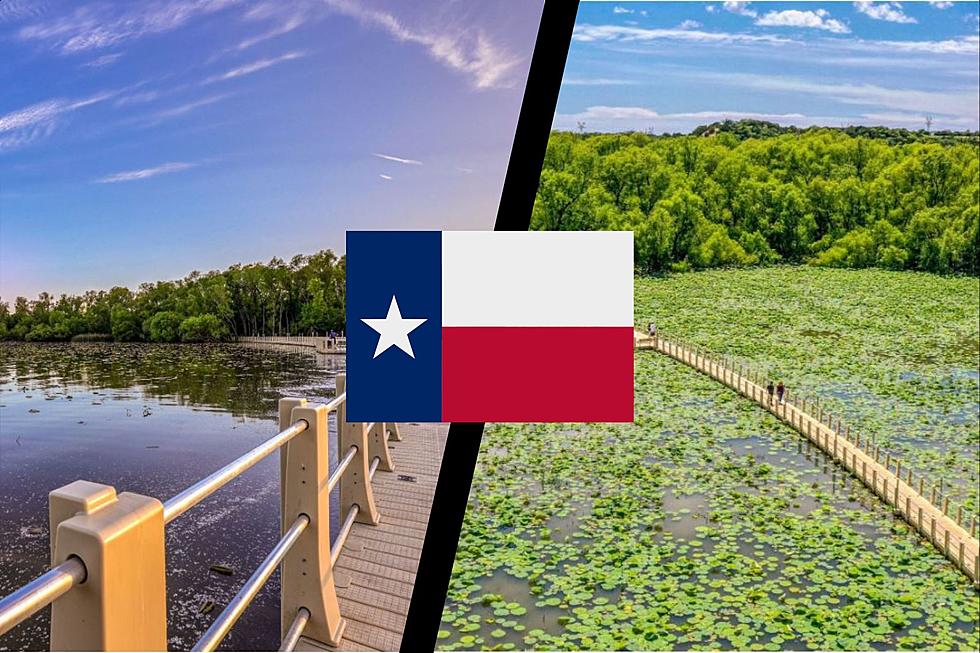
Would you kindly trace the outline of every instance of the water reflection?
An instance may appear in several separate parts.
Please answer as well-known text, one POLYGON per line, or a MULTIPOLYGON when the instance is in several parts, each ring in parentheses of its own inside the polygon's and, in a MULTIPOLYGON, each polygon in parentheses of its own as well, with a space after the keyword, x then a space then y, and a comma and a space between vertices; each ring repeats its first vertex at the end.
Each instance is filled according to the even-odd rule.
MULTIPOLYGON (((118 488, 166 499, 275 433, 278 398, 293 395, 324 402, 334 395, 334 374, 343 367, 344 357, 317 355, 310 349, 248 345, 88 344, 0 344, 0 516, 0 595, 5 595, 45 570, 48 560, 47 493, 77 478, 106 483, 118 488)), ((167 527, 169 648, 184 651, 193 644, 278 539, 278 463, 274 455, 167 527), (226 564, 236 571, 230 578, 208 572, 212 564, 226 564), (213 600, 215 608, 205 615, 200 608, 213 600)), ((222 648, 273 650, 279 646, 278 579, 277 574, 225 641, 222 648)), ((48 611, 0 638, 0 649, 41 650, 47 647, 48 611)))

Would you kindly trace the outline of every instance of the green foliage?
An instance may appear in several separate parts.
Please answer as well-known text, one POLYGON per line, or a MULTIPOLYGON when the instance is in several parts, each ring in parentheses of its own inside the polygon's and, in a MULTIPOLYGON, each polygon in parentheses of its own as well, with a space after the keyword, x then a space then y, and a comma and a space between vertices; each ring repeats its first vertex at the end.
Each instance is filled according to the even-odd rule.
POLYGON ((942 136, 882 128, 793 129, 756 120, 699 127, 692 136, 654 136, 643 134, 575 134, 555 131, 551 136, 532 217, 532 228, 547 230, 625 229, 634 231, 636 268, 650 272, 790 262, 833 267, 876 267, 973 274, 980 273, 978 225, 980 194, 980 163, 976 135, 962 134, 942 136))
POLYGON ((177 342, 181 340, 181 326, 183 319, 178 313, 171 311, 162 311, 155 314, 144 322, 143 329, 145 335, 148 340, 152 342, 177 342))
POLYGON ((181 341, 186 342, 214 342, 222 340, 227 337, 227 329, 216 316, 209 314, 188 317, 180 323, 179 331, 181 341))
POLYGON ((49 293, 41 293, 34 302, 18 296, 12 307, 0 301, 0 339, 41 341, 70 340, 81 334, 110 334, 114 340, 123 342, 145 340, 160 342, 176 342, 182 339, 181 325, 185 318, 208 315, 219 322, 221 328, 212 328, 210 318, 204 334, 200 333, 201 322, 192 322, 192 337, 206 339, 261 335, 303 335, 343 330, 345 318, 345 260, 327 249, 309 256, 298 255, 288 263, 276 257, 267 264, 235 265, 222 272, 193 272, 184 279, 143 284, 135 292, 121 286, 105 291, 90 291, 80 295, 61 295, 56 301, 49 293))

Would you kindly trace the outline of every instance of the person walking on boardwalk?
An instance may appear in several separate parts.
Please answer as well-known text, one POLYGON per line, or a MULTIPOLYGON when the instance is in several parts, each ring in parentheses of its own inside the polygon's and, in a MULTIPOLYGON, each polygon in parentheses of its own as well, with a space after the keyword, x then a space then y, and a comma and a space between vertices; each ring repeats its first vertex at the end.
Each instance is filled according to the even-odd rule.
POLYGON ((772 381, 769 381, 766 387, 768 398, 769 403, 772 404, 774 391, 775 389, 772 381))
POLYGON ((780 404, 784 402, 785 386, 781 380, 776 387, 777 400, 780 404))
POLYGON ((655 323, 651 322, 649 323, 648 324, 648 336, 652 338, 655 338, 657 329, 655 323))

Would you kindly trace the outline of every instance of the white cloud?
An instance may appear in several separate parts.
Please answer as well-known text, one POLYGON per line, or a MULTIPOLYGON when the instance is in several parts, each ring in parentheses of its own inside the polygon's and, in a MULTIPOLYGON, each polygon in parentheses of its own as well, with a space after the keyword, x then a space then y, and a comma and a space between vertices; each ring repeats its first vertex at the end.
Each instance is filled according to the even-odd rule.
POLYGON ((943 10, 950 8, 955 4, 949 0, 929 0, 928 4, 938 9, 943 10))
POLYGON ((185 162, 170 162, 155 167, 119 172, 95 180, 96 183, 116 183, 140 180, 156 176, 185 170, 195 167, 200 164, 185 162))
POLYGON ((722 4, 723 9, 731 13, 749 17, 757 17, 758 13, 753 9, 749 8, 750 2, 737 0, 725 0, 722 4))
POLYGON ((105 54, 83 64, 84 67, 97 68, 105 67, 114 63, 122 57, 122 53, 111 53, 109 54, 105 54))
POLYGON ((708 13, 716 13, 718 9, 716 5, 708 4, 705 8, 708 13))
POLYGON ((570 78, 562 80, 562 86, 608 86, 631 85, 636 85, 638 82, 631 80, 611 78, 570 78))
POLYGON ((151 117, 151 124, 159 121, 184 115, 202 107, 214 104, 230 96, 230 94, 220 94, 208 96, 167 109, 158 112, 151 117))
POLYGON ((819 29, 841 34, 849 33, 850 29, 843 22, 829 17, 829 12, 823 9, 815 10, 792 10, 770 11, 756 19, 755 24, 761 26, 788 27, 795 27, 819 29))
POLYGON ((788 77, 781 77, 743 73, 705 73, 697 73, 698 78, 721 84, 732 85, 745 89, 811 95, 845 104, 875 107, 911 112, 932 113, 936 115, 960 116, 977 120, 980 97, 976 88, 944 91, 931 91, 908 88, 888 88, 872 84, 828 83, 788 77))
POLYGON ((939 54, 960 55, 975 55, 980 53, 980 36, 967 36, 956 39, 950 39, 938 41, 887 41, 883 40, 873 41, 856 40, 847 42, 847 46, 852 49, 874 51, 939 54))
POLYGON ((393 179, 393 177, 389 175, 385 174, 379 174, 379 177, 384 180, 389 181, 393 179))
POLYGON ((104 92, 79 100, 57 99, 46 100, 0 116, 0 150, 13 149, 29 145, 50 135, 58 126, 63 116, 79 109, 105 101, 115 94, 111 92, 104 92))
POLYGON ((874 2, 866 0, 861 0, 853 3, 858 12, 866 15, 873 19, 905 24, 913 24, 918 22, 916 19, 905 14, 899 2, 874 2))
POLYGON ((688 19, 681 22, 677 27, 677 29, 686 30, 696 29, 702 27, 701 23, 695 20, 688 19))
POLYGON ((614 14, 632 14, 636 12, 632 9, 630 9, 620 6, 616 6, 612 9, 614 14))
POLYGON ((661 40, 674 40, 706 44, 757 43, 783 44, 794 43, 792 39, 772 35, 718 32, 712 32, 699 30, 670 28, 660 29, 633 27, 618 25, 597 25, 584 24, 575 26, 572 39, 582 42, 613 41, 620 42, 641 42, 661 40))
POLYGON ((299 52, 289 52, 277 57, 261 59, 238 67, 227 71, 224 73, 207 78, 202 83, 207 84, 236 78, 248 75, 276 65, 280 63, 297 59, 304 57, 307 53, 299 52))
POLYGON ((493 42, 481 31, 452 30, 442 33, 408 26, 390 13, 366 8, 349 0, 324 0, 327 6, 336 11, 352 18, 367 26, 383 30, 398 41, 416 44, 424 47, 431 57, 452 69, 469 75, 477 89, 486 89, 510 85, 509 75, 520 60, 493 42))
POLYGON ((373 153, 372 156, 386 160, 402 164, 411 165, 422 165, 422 162, 418 160, 405 158, 379 153, 373 153))
POLYGON ((217 12, 239 2, 241 0, 165 0, 156 3, 129 2, 116 5, 98 3, 82 5, 69 14, 60 16, 49 21, 40 22, 25 26, 18 31, 19 39, 41 41, 65 53, 80 52, 112 46, 148 35, 169 32, 182 26, 195 17, 217 12))

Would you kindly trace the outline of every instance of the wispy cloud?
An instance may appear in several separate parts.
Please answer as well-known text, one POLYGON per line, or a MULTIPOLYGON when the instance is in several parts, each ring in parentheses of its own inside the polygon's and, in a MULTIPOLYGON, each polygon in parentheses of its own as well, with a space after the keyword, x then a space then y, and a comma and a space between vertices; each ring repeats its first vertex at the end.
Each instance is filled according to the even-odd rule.
POLYGON ((605 25, 584 24, 575 26, 572 39, 582 42, 597 42, 604 41, 628 43, 633 42, 644 42, 662 40, 671 40, 705 44, 760 43, 781 44, 794 43, 792 39, 773 35, 707 31, 692 29, 662 28, 646 28, 607 24, 605 25))
POLYGON ((719 83, 762 91, 812 95, 846 104, 860 105, 912 112, 926 112, 942 115, 972 117, 976 122, 980 100, 977 89, 952 89, 941 91, 931 91, 912 88, 888 88, 872 84, 830 83, 796 78, 745 73, 722 73, 707 72, 694 74, 694 77, 719 83))
POLYGON ((151 118, 150 123, 156 123, 167 119, 185 115, 199 108, 214 104, 229 97, 232 94, 217 94, 198 99, 157 112, 151 118))
POLYGON ((408 26, 391 13, 370 9, 349 0, 324 0, 327 6, 337 12, 355 19, 364 25, 383 30, 399 41, 423 46, 431 57, 452 69, 471 76, 475 88, 484 89, 511 85, 510 74, 520 60, 492 41, 481 31, 461 30, 455 29, 441 32, 408 26))
POLYGON ((29 145, 50 135, 57 127, 64 116, 77 110, 105 101, 113 96, 115 92, 103 92, 81 99, 72 100, 60 98, 43 101, 0 116, 0 150, 14 149, 29 145))
POLYGON ((928 4, 938 9, 943 10, 950 8, 955 4, 949 0, 929 0, 928 4))
POLYGON ((687 19, 678 24, 677 29, 686 30, 696 29, 702 27, 702 23, 695 20, 687 19))
POLYGON ((631 85, 635 85, 639 82, 633 80, 614 78, 570 78, 562 80, 562 86, 608 86, 631 85))
POLYGON ((237 44, 235 49, 243 50, 263 42, 291 32, 307 23, 316 13, 316 6, 308 3, 286 2, 261 2, 248 10, 244 16, 245 20, 255 22, 272 22, 273 26, 260 33, 242 40, 237 44))
POLYGON ((178 28, 198 16, 214 13, 237 3, 241 0, 165 0, 161 2, 130 2, 118 4, 95 3, 80 6, 70 13, 22 27, 17 34, 20 39, 42 42, 64 53, 83 52, 112 46, 148 35, 168 32, 178 28))
POLYGON ((770 11, 756 19, 755 24, 761 26, 809 28, 829 31, 840 34, 849 33, 850 29, 841 21, 831 18, 829 12, 823 9, 815 10, 792 10, 770 11))
POLYGON ((294 60, 307 56, 305 52, 289 52, 277 57, 261 59, 229 70, 224 73, 207 78, 202 83, 207 84, 236 78, 248 75, 271 67, 283 62, 294 60))
POLYGON ((379 174, 380 178, 386 181, 390 181, 394 178, 392 176, 385 174, 379 174))
POLYGON ((612 9, 614 14, 634 14, 636 10, 620 6, 616 6, 612 9))
POLYGON ((5 23, 10 23, 23 20, 36 18, 44 13, 46 7, 46 3, 40 1, 30 0, 0 0, 0 24, 5 23))
POLYGON ((413 159, 399 157, 391 155, 379 153, 372 153, 372 156, 389 161, 407 165, 422 165, 421 161, 413 159))
POLYGON ((980 36, 967 36, 963 38, 926 41, 900 41, 878 40, 851 40, 846 42, 847 47, 855 50, 904 52, 909 53, 949 54, 960 55, 975 55, 980 53, 980 36))
POLYGON ((157 176, 181 171, 196 167, 199 163, 183 162, 170 162, 157 166, 148 168, 125 171, 112 174, 95 180, 95 183, 115 183, 133 181, 145 179, 157 176))
POLYGON ((112 64, 119 60, 123 56, 122 53, 112 53, 103 55, 82 64, 82 66, 92 68, 101 68, 112 64))
POLYGON ((889 22, 908 24, 914 24, 918 22, 916 19, 905 14, 901 5, 899 2, 875 2, 863 0, 853 3, 858 12, 868 16, 873 19, 889 22))

